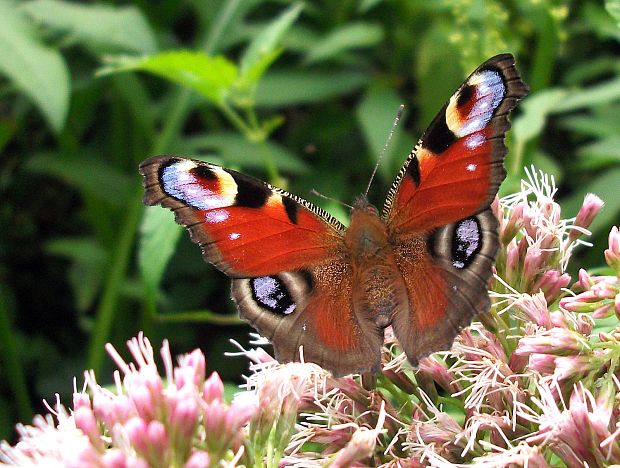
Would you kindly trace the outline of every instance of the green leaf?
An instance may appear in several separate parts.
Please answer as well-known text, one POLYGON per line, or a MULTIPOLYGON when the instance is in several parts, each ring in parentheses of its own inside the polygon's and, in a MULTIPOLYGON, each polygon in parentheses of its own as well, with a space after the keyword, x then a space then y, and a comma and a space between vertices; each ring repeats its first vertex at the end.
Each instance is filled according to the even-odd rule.
POLYGON ((214 154, 226 166, 237 166, 246 169, 257 169, 262 171, 265 167, 264 156, 265 152, 269 154, 275 164, 280 171, 296 174, 307 172, 308 168, 299 158, 280 145, 268 141, 261 143, 253 142, 236 133, 223 132, 184 138, 171 148, 173 153, 192 155, 209 159, 209 162, 220 163, 220 161, 213 161, 213 157, 205 155, 214 154))
POLYGON ((448 39, 452 33, 449 27, 443 26, 436 26, 429 30, 420 38, 419 53, 415 67, 415 78, 418 89, 415 100, 417 118, 415 127, 422 131, 430 124, 437 113, 462 82, 466 75, 460 64, 460 57, 450 44, 448 39))
POLYGON ((600 2, 585 2, 581 10, 580 16, 584 27, 596 35, 600 39, 611 39, 615 41, 620 41, 620 29, 616 20, 610 13, 603 8, 601 8, 600 2))
POLYGON ((154 34, 142 12, 134 6, 124 6, 120 7, 97 4, 82 4, 57 0, 33 0, 22 4, 21 8, 35 19, 53 30, 69 35, 72 41, 83 44, 91 49, 96 53, 109 52, 131 52, 147 54, 155 52, 157 48, 154 34))
POLYGON ((360 5, 359 3, 358 11, 363 14, 373 8, 384 0, 361 0, 360 5))
POLYGON ((612 162, 620 162, 620 136, 614 136, 602 139, 590 144, 581 147, 578 152, 578 155, 583 161, 587 167, 597 167, 608 164, 612 162))
POLYGON ((566 112, 584 108, 588 108, 603 104, 607 104, 614 100, 620 99, 620 78, 615 78, 602 83, 579 90, 573 90, 553 108, 554 113, 566 112))
POLYGON ((574 115, 563 118, 561 122, 562 127, 569 129, 569 130, 586 136, 599 138, 612 137, 618 135, 618 127, 617 116, 620 115, 620 105, 612 105, 595 108, 590 114, 582 113, 578 115, 574 115))
POLYGON ((376 24, 359 22, 359 23, 348 24, 337 28, 314 46, 309 52, 306 57, 306 63, 314 63, 330 59, 345 51, 352 49, 372 46, 378 43, 383 39, 384 35, 382 27, 376 24))
POLYGON ((211 101, 217 104, 223 103, 238 75, 236 65, 223 56, 210 56, 200 52, 185 50, 169 51, 142 58, 118 56, 107 59, 108 66, 100 70, 99 74, 103 75, 116 72, 136 70, 146 71, 187 87, 196 91, 211 101))
MULTIPOLYGON (((369 152, 375 160, 379 157, 386 143, 399 108, 403 101, 392 88, 377 83, 370 87, 357 109, 356 116, 362 128, 362 132, 369 147, 369 152)), ((392 178, 395 170, 398 170, 416 142, 405 132, 400 132, 401 127, 396 127, 394 136, 386 150, 385 158, 379 168, 381 175, 386 179, 392 178)))
POLYGON ((173 215, 168 210, 164 210, 158 207, 146 207, 142 221, 140 232, 140 242, 138 256, 139 267, 149 294, 155 294, 168 264, 176 248, 176 245, 182 231, 182 227, 175 223, 173 215))
POLYGON ((558 89, 548 89, 531 95, 520 104, 521 113, 514 121, 512 125, 512 134, 516 141, 516 143, 523 144, 541 134, 547 119, 548 115, 556 110, 559 103, 569 94, 566 90, 558 89))
POLYGON ((620 26, 620 0, 606 0, 605 3, 605 8, 609 14, 613 17, 619 28, 620 26))
POLYGON ((361 126, 363 134, 370 148, 371 153, 378 156, 383 148, 398 110, 403 101, 393 89, 378 83, 376 83, 369 87, 364 97, 357 108, 356 115, 361 126))
POLYGON ((89 194, 98 199, 106 201, 112 206, 121 206, 130 198, 134 184, 132 178, 118 171, 110 165, 91 158, 78 158, 65 154, 55 154, 39 153, 29 158, 25 166, 26 170, 55 176, 85 193, 89 194))
POLYGON ((292 6, 283 13, 258 34, 246 49, 240 61, 239 70, 240 68, 238 87, 242 89, 254 86, 267 69, 280 53, 279 45, 284 35, 297 19, 303 8, 303 4, 299 3, 292 6))
POLYGON ((59 132, 64 126, 68 110, 70 93, 70 78, 67 66, 59 52, 40 43, 31 24, 21 11, 16 8, 16 4, 9 0, 0 0, 0 68, 0 74, 4 75, 39 108, 53 130, 59 132))
POLYGON ((258 85, 256 101, 257 105, 279 107, 289 105, 311 103, 322 101, 345 94, 354 92, 365 84, 369 78, 366 74, 345 70, 335 70, 330 72, 286 71, 270 72, 263 77, 258 85))
POLYGON ((68 275, 75 297, 77 310, 84 311, 92 305, 99 291, 107 261, 107 252, 92 238, 60 238, 47 242, 45 250, 50 254, 69 258, 72 262, 68 275))

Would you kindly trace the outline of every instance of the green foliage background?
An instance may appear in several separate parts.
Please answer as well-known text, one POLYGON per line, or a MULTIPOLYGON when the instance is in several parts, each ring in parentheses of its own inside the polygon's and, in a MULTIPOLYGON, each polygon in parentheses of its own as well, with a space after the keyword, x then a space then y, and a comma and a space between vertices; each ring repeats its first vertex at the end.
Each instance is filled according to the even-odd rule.
POLYGON ((137 164, 148 156, 167 153, 198 157, 266 179, 320 205, 344 220, 347 214, 340 205, 310 196, 311 189, 346 202, 363 190, 401 102, 406 105, 405 116, 382 165, 370 198, 380 206, 388 186, 424 128, 462 80, 482 61, 500 52, 512 52, 533 93, 521 105, 509 136, 508 177, 501 192, 516 190, 524 166, 532 164, 555 175, 563 208, 574 215, 587 191, 603 197, 607 206, 592 228, 595 248, 580 253, 579 265, 593 269, 600 264, 606 234, 620 213, 620 1, 502 0, 316 0, 303 2, 251 0, 68 2, 56 0, 0 1, 0 322, 0 438, 12 438, 15 420, 29 422, 43 397, 53 401, 56 391, 69 401, 72 377, 93 366, 102 381, 110 380, 112 366, 105 357, 103 345, 110 341, 123 350, 123 342, 143 329, 156 343, 166 336, 176 354, 201 346, 208 354, 208 365, 229 381, 238 383, 247 363, 222 354, 233 349, 229 337, 247 345, 249 328, 239 323, 229 297, 228 279, 200 259, 199 251, 173 222, 168 210, 144 208, 137 164))

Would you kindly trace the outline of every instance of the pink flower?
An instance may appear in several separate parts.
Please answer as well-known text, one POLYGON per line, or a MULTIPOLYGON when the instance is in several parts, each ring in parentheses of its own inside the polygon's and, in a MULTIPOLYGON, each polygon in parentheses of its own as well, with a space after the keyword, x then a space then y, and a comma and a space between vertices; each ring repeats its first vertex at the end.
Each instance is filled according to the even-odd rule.
POLYGON ((599 197, 591 193, 589 193, 585 196, 583 204, 576 217, 574 223, 574 227, 570 234, 569 239, 570 242, 576 240, 583 231, 587 229, 603 207, 604 203, 599 197), (583 229, 574 229, 578 227, 583 229))
POLYGON ((597 398, 580 383, 574 386, 571 393, 568 405, 555 397, 551 387, 542 381, 538 387, 541 397, 536 402, 542 412, 539 416, 534 418, 539 425, 539 430, 525 440, 529 443, 549 445, 558 456, 569 466, 582 466, 584 462, 591 466, 599 466, 617 463, 620 459, 620 445, 608 443, 611 434, 610 429, 614 405, 614 396, 618 389, 613 384, 609 378, 603 385, 597 398))
POLYGON ((608 240, 609 246, 604 253, 607 264, 615 271, 618 276, 620 276, 620 232, 618 226, 613 226, 610 232, 608 240))
POLYGON ((535 283, 532 289, 535 291, 541 291, 543 292, 548 303, 552 303, 560 296, 562 289, 567 287, 571 279, 570 275, 565 273, 563 274, 556 270, 547 270, 541 275, 535 283))
POLYGON ((382 403, 378 418, 377 424, 374 429, 369 429, 365 427, 358 427, 353 434, 350 440, 345 447, 338 451, 334 460, 330 466, 336 468, 343 468, 351 466, 355 462, 366 459, 372 456, 375 450, 377 437, 381 434, 383 425, 386 417, 385 408, 385 403, 382 403))
POLYGON ((589 351, 590 347, 588 343, 583 336, 564 328, 552 328, 536 335, 523 337, 519 342, 518 346, 514 353, 522 355, 529 355, 535 353, 539 353, 559 355, 576 354, 589 351))

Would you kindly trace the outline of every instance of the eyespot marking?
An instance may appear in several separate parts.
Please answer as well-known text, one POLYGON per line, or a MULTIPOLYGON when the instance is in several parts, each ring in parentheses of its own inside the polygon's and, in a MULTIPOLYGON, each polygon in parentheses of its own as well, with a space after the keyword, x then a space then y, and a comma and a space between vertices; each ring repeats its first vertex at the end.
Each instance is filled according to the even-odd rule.
POLYGON ((277 277, 273 276, 265 276, 250 279, 250 284, 251 292, 254 299, 258 305, 276 314, 283 315, 289 315, 294 312, 296 308, 296 304, 293 300, 284 282, 277 277))
POLYGON ((460 221, 455 225, 452 242, 452 263, 455 268, 462 269, 468 267, 476 257, 482 246, 482 233, 480 224, 476 218, 472 217, 460 221))
POLYGON ((168 195, 180 201, 197 210, 208 210, 230 206, 234 201, 237 194, 237 185, 231 176, 225 171, 219 167, 206 164, 200 165, 190 160, 171 159, 168 163, 159 169, 159 178, 163 191, 168 195))

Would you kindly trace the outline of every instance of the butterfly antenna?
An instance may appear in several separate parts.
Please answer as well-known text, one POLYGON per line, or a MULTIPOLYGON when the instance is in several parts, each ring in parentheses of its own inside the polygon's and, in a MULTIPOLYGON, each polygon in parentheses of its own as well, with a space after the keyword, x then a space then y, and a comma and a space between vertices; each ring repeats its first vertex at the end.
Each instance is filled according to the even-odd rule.
POLYGON ((404 109, 404 104, 401 104, 398 110, 394 121, 388 136, 385 144, 379 156, 376 164, 372 173, 365 192, 364 194, 366 198, 379 166, 383 159, 391 141, 396 128, 398 125, 403 113, 404 109))
POLYGON ((350 209, 353 209, 353 207, 337 199, 324 195, 313 188, 312 190, 311 188, 311 193, 316 196, 317 196, 326 200, 332 201, 342 205, 350 209))

